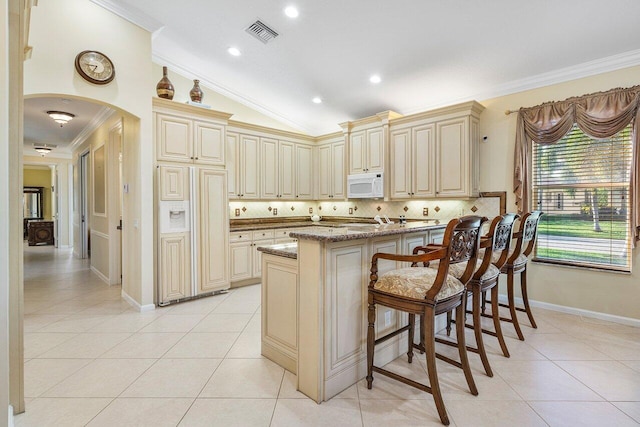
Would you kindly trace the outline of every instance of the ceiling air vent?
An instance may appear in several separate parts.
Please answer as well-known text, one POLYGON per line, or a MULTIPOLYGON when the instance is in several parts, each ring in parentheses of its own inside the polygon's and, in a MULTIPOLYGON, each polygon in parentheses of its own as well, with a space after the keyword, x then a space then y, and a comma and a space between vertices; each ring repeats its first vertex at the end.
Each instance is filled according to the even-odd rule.
POLYGON ((269 27, 259 20, 257 20, 248 27, 245 31, 265 44, 266 44, 278 36, 278 33, 269 27))

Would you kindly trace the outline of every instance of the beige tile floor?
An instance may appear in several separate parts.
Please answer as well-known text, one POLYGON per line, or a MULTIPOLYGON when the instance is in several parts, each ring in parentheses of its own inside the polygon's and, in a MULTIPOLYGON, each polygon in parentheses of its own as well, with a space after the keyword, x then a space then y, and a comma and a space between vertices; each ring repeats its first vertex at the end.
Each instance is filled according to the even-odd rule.
MULTIPOLYGON (((295 390, 295 376, 260 356, 260 286, 237 289, 222 295, 162 308, 149 313, 137 313, 120 299, 120 286, 107 287, 88 268, 88 262, 74 259, 69 252, 46 247, 25 247, 25 391, 27 412, 14 418, 16 426, 315 426, 413 426, 440 425, 431 396, 378 375, 371 391, 361 382, 319 406, 295 390)), ((439 365, 439 375, 452 426, 624 426, 640 424, 640 328, 537 309, 538 330, 524 326, 526 341, 518 341, 510 325, 505 326, 511 359, 502 358, 497 342, 489 336, 486 340, 495 377, 485 376, 477 355, 469 354, 480 395, 475 398, 467 391, 462 372, 446 364, 439 365)), ((402 357, 389 365, 399 373, 411 373, 427 382, 423 360, 408 366, 402 357)))

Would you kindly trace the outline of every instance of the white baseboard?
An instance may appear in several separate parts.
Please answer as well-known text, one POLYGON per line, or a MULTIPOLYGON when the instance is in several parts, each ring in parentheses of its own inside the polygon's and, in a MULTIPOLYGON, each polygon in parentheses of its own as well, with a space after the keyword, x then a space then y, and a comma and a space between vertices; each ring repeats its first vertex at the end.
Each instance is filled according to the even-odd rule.
POLYGON ((74 247, 70 245, 60 245, 56 248, 59 249, 71 249, 74 247))
POLYGON ((8 410, 8 427, 14 427, 14 420, 13 409, 12 405, 9 405, 8 410))
MULTIPOLYGON (((640 319, 631 318, 593 311, 571 307, 553 304, 529 299, 530 306, 559 312, 581 316, 617 323, 636 327, 640 327, 640 319)), ((499 301, 503 303, 508 303, 507 296, 501 294, 499 297, 499 301)), ((516 304, 523 304, 522 298, 515 298, 516 304)))
POLYGON ((108 285, 109 285, 109 280, 107 276, 106 276, 96 268, 93 266, 90 267, 90 268, 92 272, 96 274, 100 279, 108 285))
POLYGON ((137 310, 140 312, 147 312, 155 310, 155 305, 153 304, 140 305, 137 301, 130 296, 123 290, 121 293, 122 298, 126 301, 137 310))

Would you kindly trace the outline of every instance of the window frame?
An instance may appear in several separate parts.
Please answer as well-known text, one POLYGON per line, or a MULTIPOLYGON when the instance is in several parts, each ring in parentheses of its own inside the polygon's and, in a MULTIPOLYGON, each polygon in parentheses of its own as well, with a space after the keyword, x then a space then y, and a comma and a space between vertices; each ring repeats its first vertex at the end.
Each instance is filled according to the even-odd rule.
MULTIPOLYGON (((611 145, 615 143, 614 139, 622 140, 626 146, 620 148, 620 152, 624 153, 625 159, 628 163, 628 170, 616 181, 612 180, 606 183, 598 182, 596 177, 595 181, 565 182, 552 182, 545 184, 538 182, 540 175, 536 176, 537 170, 536 158, 538 154, 535 142, 531 142, 530 151, 529 184, 530 182, 529 205, 538 210, 545 211, 545 205, 554 205, 554 209, 560 211, 566 211, 564 204, 570 202, 565 191, 572 189, 575 194, 584 194, 586 204, 587 198, 597 197, 597 189, 605 188, 610 192, 607 196, 610 201, 615 197, 611 191, 616 188, 622 188, 626 190, 623 194, 625 217, 622 221, 626 233, 624 243, 626 254, 624 258, 626 264, 617 265, 612 262, 608 263, 599 262, 592 260, 581 260, 561 259, 555 259, 551 256, 547 257, 538 255, 540 239, 540 232, 545 218, 550 216, 545 212, 538 226, 538 237, 532 260, 539 263, 591 270, 630 274, 632 269, 633 261, 633 237, 629 232, 632 219, 631 192, 628 176, 633 168, 633 127, 630 123, 622 130, 609 138, 605 138, 601 140, 609 140, 611 145), (594 189, 595 195, 589 190, 594 189), (626 135, 620 136, 625 131, 626 135)), ((578 131, 582 134, 579 138, 586 138, 592 140, 599 140, 588 135, 574 123, 570 131, 557 142, 543 145, 550 147, 562 142, 567 138, 577 138, 573 133, 578 131)), ((605 238, 610 241, 615 240, 612 236, 614 220, 612 216, 606 223, 610 223, 610 233, 605 238)), ((609 256, 610 260, 614 250, 610 242, 609 256)), ((580 252, 567 249, 568 252, 580 252)), ((606 153, 611 153, 613 147, 606 153)), ((575 219, 575 217, 569 217, 566 219, 575 219)))

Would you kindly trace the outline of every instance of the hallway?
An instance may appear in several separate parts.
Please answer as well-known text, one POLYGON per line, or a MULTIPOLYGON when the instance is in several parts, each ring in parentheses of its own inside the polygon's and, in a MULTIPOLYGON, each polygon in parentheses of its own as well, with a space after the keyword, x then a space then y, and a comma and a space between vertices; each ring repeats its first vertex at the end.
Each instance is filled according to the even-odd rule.
MULTIPOLYGON (((363 380, 328 402, 318 405, 295 390, 295 376, 260 356, 260 285, 240 288, 225 294, 161 308, 149 313, 138 313, 120 298, 120 286, 109 287, 90 272, 87 260, 76 260, 68 250, 25 246, 25 391, 27 412, 15 417, 15 426, 242 426, 314 426, 441 425, 430 395, 377 375, 373 390, 367 390, 363 380)), ((540 329, 524 328, 526 342, 517 341, 512 327, 504 326, 511 359, 502 358, 496 341, 487 336, 486 344, 495 377, 487 378, 477 355, 469 356, 480 395, 475 398, 468 393, 461 371, 445 364, 438 365, 443 396, 454 426, 631 426, 640 424, 640 328, 539 309, 534 310, 540 329)), ((402 357, 386 366, 400 373, 413 372, 427 380, 423 359, 408 366, 402 357)))

